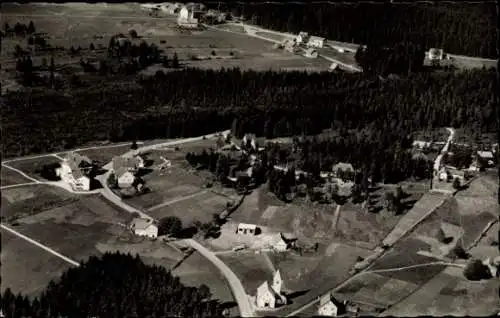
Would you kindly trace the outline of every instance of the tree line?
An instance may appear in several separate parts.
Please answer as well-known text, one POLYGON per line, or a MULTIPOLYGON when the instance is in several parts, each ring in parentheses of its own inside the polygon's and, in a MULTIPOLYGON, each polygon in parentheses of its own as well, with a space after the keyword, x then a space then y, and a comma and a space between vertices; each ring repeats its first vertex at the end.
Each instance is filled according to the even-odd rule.
MULTIPOLYGON (((400 4, 383 3, 344 3, 340 4, 324 3, 305 4, 255 3, 260 1, 255 1, 251 4, 233 3, 225 3, 225 9, 231 12, 233 16, 243 17, 250 23, 281 32, 287 32, 297 34, 302 31, 336 41, 360 44, 367 44, 391 45, 402 42, 411 42, 419 45, 427 50, 432 47, 441 48, 452 54, 490 58, 496 59, 496 8, 493 2, 476 3, 458 2, 435 3, 430 4, 421 2, 400 4)), ((212 3, 207 6, 214 9, 219 5, 212 3)))
MULTIPOLYGON (((93 86, 66 92, 33 88, 29 94, 22 92, 10 92, 5 95, 4 106, 0 111, 4 120, 2 149, 5 156, 16 156, 74 148, 82 143, 94 140, 109 140, 116 141, 203 135, 229 128, 234 122, 235 134, 240 137, 249 132, 269 138, 283 136, 314 135, 327 128, 343 131, 369 129, 376 137, 382 134, 406 136, 414 131, 446 126, 467 127, 480 133, 496 131, 495 106, 495 71, 477 70, 443 74, 414 74, 403 79, 382 81, 362 74, 346 74, 291 72, 260 72, 235 69, 209 70, 185 69, 166 73, 160 72, 152 77, 140 76, 136 82, 124 80, 117 76, 96 79, 93 86)), ((394 148, 389 143, 387 152, 394 148)))
POLYGON ((92 256, 78 267, 66 270, 61 276, 58 282, 51 281, 39 297, 31 299, 22 294, 14 295, 8 287, 1 296, 1 303, 5 317, 141 317, 208 317, 221 316, 223 307, 219 300, 213 299, 209 288, 203 284, 198 287, 188 287, 183 285, 177 276, 172 276, 170 272, 161 266, 144 264, 140 257, 116 253, 105 253, 101 258, 92 256))

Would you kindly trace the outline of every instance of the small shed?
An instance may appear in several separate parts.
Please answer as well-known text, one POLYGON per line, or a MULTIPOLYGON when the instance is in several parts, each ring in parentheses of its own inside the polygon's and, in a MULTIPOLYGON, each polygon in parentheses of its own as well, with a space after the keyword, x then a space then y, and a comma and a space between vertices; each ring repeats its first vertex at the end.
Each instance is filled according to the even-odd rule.
POLYGON ((258 234, 258 230, 259 228, 254 224, 239 223, 236 232, 237 234, 250 235, 256 235, 258 234))
POLYGON ((311 36, 308 41, 307 44, 308 47, 323 48, 324 44, 325 38, 315 36, 311 36))
POLYGON ((310 58, 316 58, 318 57, 318 53, 316 49, 312 48, 309 48, 305 50, 304 56, 310 58))

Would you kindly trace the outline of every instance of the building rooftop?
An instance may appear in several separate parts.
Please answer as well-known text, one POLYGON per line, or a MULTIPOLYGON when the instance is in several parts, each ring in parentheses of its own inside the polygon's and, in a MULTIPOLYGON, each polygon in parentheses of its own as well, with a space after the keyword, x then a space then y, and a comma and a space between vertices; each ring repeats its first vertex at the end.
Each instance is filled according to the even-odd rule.
POLYGON ((155 225, 152 219, 140 218, 136 218, 132 220, 131 225, 130 225, 132 229, 136 229, 143 230, 152 225, 156 226, 155 225))

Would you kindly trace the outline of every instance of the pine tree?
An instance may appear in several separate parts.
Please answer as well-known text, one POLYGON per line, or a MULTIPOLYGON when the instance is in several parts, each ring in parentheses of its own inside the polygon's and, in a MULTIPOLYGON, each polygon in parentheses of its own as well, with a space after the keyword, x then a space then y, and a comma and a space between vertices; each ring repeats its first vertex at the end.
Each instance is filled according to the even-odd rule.
POLYGON ((35 33, 36 29, 35 31, 35 27, 33 21, 30 21, 28 26, 27 31, 28 34, 32 34, 35 33))
POLYGON ((172 67, 175 68, 179 68, 180 66, 177 54, 175 51, 172 59, 172 67))

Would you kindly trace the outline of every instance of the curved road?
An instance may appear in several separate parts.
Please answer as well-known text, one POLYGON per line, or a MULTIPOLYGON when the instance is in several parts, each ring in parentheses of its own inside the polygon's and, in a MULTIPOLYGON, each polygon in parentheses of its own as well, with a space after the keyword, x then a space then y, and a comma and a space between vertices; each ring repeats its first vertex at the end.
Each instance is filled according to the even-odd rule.
POLYGON ((183 241, 185 242, 195 249, 202 255, 214 264, 221 272, 225 277, 229 284, 236 302, 237 301, 241 317, 254 317, 254 313, 248 297, 242 284, 238 277, 233 273, 231 269, 216 256, 213 252, 209 250, 199 243, 192 239, 187 239, 183 241))

